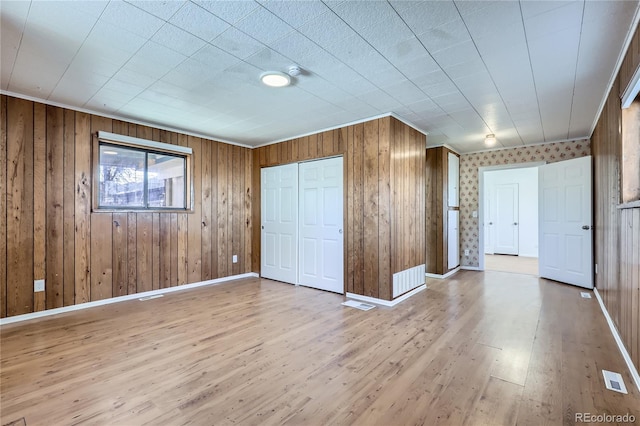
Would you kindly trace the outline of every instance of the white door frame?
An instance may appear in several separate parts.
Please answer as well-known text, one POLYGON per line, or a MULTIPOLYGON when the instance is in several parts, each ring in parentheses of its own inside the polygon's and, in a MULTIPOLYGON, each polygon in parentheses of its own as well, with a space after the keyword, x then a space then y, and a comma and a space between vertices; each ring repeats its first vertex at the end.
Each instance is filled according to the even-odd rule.
POLYGON ((478 189, 479 193, 478 216, 478 233, 479 237, 478 252, 479 270, 484 271, 485 269, 485 260, 484 245, 485 241, 484 222, 484 210, 485 206, 484 183, 485 178, 483 173, 490 171, 515 169, 537 167, 548 163, 545 161, 541 161, 537 162, 532 162, 511 164, 488 166, 478 167, 478 189))

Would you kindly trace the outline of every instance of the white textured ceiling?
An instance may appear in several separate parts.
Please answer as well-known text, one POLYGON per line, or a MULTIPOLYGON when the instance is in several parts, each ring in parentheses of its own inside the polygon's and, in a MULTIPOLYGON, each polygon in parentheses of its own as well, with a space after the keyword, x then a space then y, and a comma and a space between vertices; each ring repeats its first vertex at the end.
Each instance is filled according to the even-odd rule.
POLYGON ((625 42, 638 13, 639 1, 278 1, 0 1, 1 20, 1 91, 218 139, 256 146, 391 112, 428 134, 428 145, 448 144, 462 153, 484 149, 483 135, 495 132, 499 146, 509 147, 577 138, 589 137, 625 42), (275 89, 262 86, 257 77, 265 70, 285 71, 295 63, 305 70, 289 88, 275 89))

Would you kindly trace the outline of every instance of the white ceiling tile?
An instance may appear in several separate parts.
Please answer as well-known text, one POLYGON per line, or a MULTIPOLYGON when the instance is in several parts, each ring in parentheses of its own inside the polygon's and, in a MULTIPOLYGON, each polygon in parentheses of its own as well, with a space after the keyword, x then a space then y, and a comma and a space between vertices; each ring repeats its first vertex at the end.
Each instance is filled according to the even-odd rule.
POLYGON ((273 13, 279 16, 284 21, 294 28, 298 28, 307 22, 321 15, 331 11, 322 1, 316 0, 310 0, 297 2, 295 7, 291 7, 291 0, 268 0, 266 1, 260 1, 262 5, 273 13))
POLYGON ((269 48, 265 48, 246 58, 246 62, 253 65, 258 68, 265 71, 270 70, 285 72, 288 70, 289 66, 293 65, 289 59, 273 51, 269 48))
POLYGON ((235 27, 241 30, 252 37, 258 40, 264 44, 268 44, 283 37, 294 30, 294 29, 268 10, 261 7, 256 9, 247 16, 236 23, 235 27))
POLYGON ((83 47, 87 46, 96 49, 96 53, 103 55, 115 62, 119 62, 123 56, 129 57, 136 52, 146 43, 147 39, 125 30, 122 30, 111 24, 104 21, 98 21, 87 38, 83 47))
POLYGON ((433 53, 433 58, 440 67, 444 69, 463 63, 468 63, 471 61, 481 59, 474 44, 472 41, 468 40, 433 53))
POLYGON ((187 2, 180 10, 173 15, 169 22, 182 29, 206 41, 210 41, 222 33, 230 27, 228 23, 209 12, 203 8, 191 2, 187 2))
POLYGON ((529 40, 544 36, 548 36, 570 28, 579 29, 581 25, 583 14, 583 10, 584 2, 571 2, 559 7, 524 19, 527 36, 529 40))
POLYGON ((239 58, 244 59, 256 53, 265 47, 264 45, 248 35, 235 28, 231 27, 219 36, 212 40, 211 44, 218 47, 223 50, 232 55, 239 58))
POLYGON ((295 61, 299 61, 303 57, 312 55, 315 52, 322 49, 318 45, 300 33, 294 31, 279 39, 269 44, 270 47, 277 52, 295 61))
POLYGON ((189 57, 205 45, 205 42, 201 39, 169 23, 165 23, 153 37, 152 40, 168 48, 181 53, 189 57))
POLYGON ((303 34, 316 43, 321 46, 330 45, 355 34, 355 32, 343 21, 333 13, 326 13, 317 17, 305 24, 299 27, 298 31, 303 34))
POLYGON ((100 20, 111 24, 135 34, 148 39, 164 24, 163 20, 127 3, 120 1, 111 1, 100 16, 100 20))
POLYGON ((0 14, 0 51, 2 55, 0 62, 1 88, 7 90, 20 43, 22 37, 22 33, 27 17, 29 10, 29 3, 25 2, 2 2, 0 5, 1 16, 0 14))
POLYGON ((172 0, 168 1, 164 0, 157 0, 153 1, 149 0, 144 1, 138 0, 124 0, 134 6, 147 12, 165 21, 172 17, 184 4, 185 0, 172 0))
POLYGON ((218 0, 208 1, 204 1, 196 0, 195 2, 199 5, 225 21, 233 25, 257 9, 260 5, 254 1, 248 0, 228 0, 222 1, 218 0))
POLYGON ((452 1, 427 1, 405 2, 408 7, 404 7, 404 1, 392 2, 392 4, 403 19, 415 34, 423 34, 430 30, 448 23, 459 19, 459 14, 456 7, 452 1))
POLYGON ((152 41, 149 41, 129 60, 125 67, 130 70, 153 77, 158 80, 182 62, 188 58, 177 52, 152 41))
POLYGON ((212 45, 207 45, 191 56, 191 58, 206 66, 206 70, 210 75, 230 67, 240 62, 241 60, 231 55, 219 48, 212 45))

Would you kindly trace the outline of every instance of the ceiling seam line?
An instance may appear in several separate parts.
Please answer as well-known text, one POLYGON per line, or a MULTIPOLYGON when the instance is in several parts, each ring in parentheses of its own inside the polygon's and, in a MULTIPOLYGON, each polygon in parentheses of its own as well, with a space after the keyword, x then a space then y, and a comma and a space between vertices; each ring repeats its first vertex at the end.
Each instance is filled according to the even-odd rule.
POLYGON ((536 95, 537 106, 540 124, 542 131, 543 140, 546 141, 546 137, 540 107, 540 101, 534 72, 531 57, 531 53, 528 39, 527 34, 526 27, 522 10, 522 0, 519 0, 518 2, 524 31, 525 41, 527 47, 527 51, 533 84, 536 95))
MULTIPOLYGON (((524 146, 524 141, 521 136, 519 131, 507 106, 506 102, 499 89, 492 75, 489 70, 484 58, 480 52, 477 45, 475 40, 471 34, 471 33, 466 22, 462 16, 455 1, 454 0, 454 5, 459 14, 467 32, 471 39, 471 41, 483 64, 492 82, 492 83, 502 102, 514 128, 523 146, 524 146)), ((523 30, 524 33, 524 27, 523 30)), ((499 143, 502 144, 502 142, 499 143)))
MULTIPOLYGON (((467 97, 463 95, 459 87, 441 66, 433 55, 407 23, 401 15, 398 12, 394 6, 390 2, 389 4, 393 10, 407 28, 420 44, 425 51, 433 61, 440 69, 440 70, 458 90, 464 99, 474 110, 477 115, 480 116, 471 103, 467 97)), ((426 92, 425 95, 426 96, 452 120, 460 127, 464 127, 454 118, 437 102, 430 96, 426 92)), ((480 118, 486 125, 486 122, 480 117, 480 118)))
POLYGON ((571 125, 573 117, 573 109, 575 101, 575 97, 577 80, 577 74, 578 66, 580 55, 580 51, 582 43, 582 34, 584 23, 584 18, 586 6, 586 2, 587 1, 583 0, 583 7, 581 20, 580 33, 580 37, 578 43, 578 47, 576 55, 576 59, 574 73, 574 78, 572 94, 572 100, 570 110, 570 114, 568 126, 567 131, 567 139, 569 138, 571 131, 571 125))
POLYGON ((15 65, 17 61, 20 50, 21 49, 25 31, 31 10, 32 4, 32 2, 29 3, 29 8, 22 27, 22 31, 20 36, 20 40, 17 47, 16 52, 11 71, 9 78, 7 82, 7 89, 9 89, 15 68, 15 65))

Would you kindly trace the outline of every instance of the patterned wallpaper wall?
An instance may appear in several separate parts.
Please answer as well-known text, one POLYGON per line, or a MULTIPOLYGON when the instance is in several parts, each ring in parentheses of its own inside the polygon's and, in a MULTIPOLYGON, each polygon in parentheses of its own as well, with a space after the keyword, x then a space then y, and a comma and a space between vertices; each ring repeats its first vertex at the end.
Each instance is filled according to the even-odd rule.
POLYGON ((591 155, 589 139, 585 139, 576 141, 551 143, 532 146, 506 149, 461 155, 460 160, 460 243, 461 266, 479 267, 479 251, 478 218, 472 218, 472 212, 479 210, 479 188, 478 167, 545 161, 549 163, 591 155), (470 252, 470 256, 464 256, 464 252, 467 248, 470 252))

